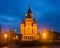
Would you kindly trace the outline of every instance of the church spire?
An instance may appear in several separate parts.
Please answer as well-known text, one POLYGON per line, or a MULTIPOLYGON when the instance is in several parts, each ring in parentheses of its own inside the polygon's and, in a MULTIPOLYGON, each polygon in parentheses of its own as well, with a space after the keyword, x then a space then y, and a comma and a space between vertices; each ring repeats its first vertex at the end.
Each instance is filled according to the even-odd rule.
POLYGON ((28 9, 30 9, 30 3, 28 6, 28 9))
POLYGON ((30 5, 28 5, 28 9, 26 13, 26 17, 32 17, 33 16, 32 12, 30 8, 30 5))

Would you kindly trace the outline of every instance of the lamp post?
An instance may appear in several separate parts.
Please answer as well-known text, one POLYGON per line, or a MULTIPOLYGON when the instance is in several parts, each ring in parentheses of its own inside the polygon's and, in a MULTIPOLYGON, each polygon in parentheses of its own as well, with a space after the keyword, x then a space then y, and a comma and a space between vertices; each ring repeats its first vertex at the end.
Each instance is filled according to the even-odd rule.
POLYGON ((46 34, 47 35, 44 31, 43 35, 43 39, 46 39, 47 38, 46 34))
POLYGON ((7 35, 7 34, 4 34, 5 41, 6 43, 7 35))

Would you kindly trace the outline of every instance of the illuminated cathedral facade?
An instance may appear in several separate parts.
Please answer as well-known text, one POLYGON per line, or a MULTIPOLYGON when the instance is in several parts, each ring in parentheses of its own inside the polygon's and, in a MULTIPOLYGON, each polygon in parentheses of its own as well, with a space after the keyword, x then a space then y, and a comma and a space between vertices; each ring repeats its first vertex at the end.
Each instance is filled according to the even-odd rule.
POLYGON ((22 41, 33 41, 37 40, 38 29, 36 19, 34 18, 33 20, 32 17, 33 15, 30 8, 30 4, 28 7, 28 10, 27 10, 25 19, 22 19, 22 21, 20 25, 20 32, 22 35, 22 41))

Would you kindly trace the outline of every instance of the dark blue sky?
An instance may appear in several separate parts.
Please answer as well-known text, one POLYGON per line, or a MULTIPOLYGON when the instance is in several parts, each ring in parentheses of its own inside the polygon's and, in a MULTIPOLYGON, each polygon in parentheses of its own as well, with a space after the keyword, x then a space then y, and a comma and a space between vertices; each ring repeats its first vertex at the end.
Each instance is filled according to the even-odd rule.
POLYGON ((49 28, 58 32, 60 32, 60 0, 0 0, 0 25, 2 25, 3 32, 4 31, 8 31, 6 30, 12 29, 17 30, 18 34, 19 32, 19 27, 21 26, 19 26, 22 18, 24 18, 27 10, 28 9, 28 5, 29 3, 34 16, 32 17, 35 17, 37 21, 39 28, 38 26, 39 30, 41 28, 49 28))

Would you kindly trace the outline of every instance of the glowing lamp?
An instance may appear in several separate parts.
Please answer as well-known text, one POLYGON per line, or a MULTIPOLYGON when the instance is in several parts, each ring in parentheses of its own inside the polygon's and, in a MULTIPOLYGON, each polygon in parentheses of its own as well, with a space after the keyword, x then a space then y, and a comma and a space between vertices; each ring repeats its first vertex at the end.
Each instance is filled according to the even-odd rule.
POLYGON ((4 38, 7 38, 7 34, 4 34, 4 38))

